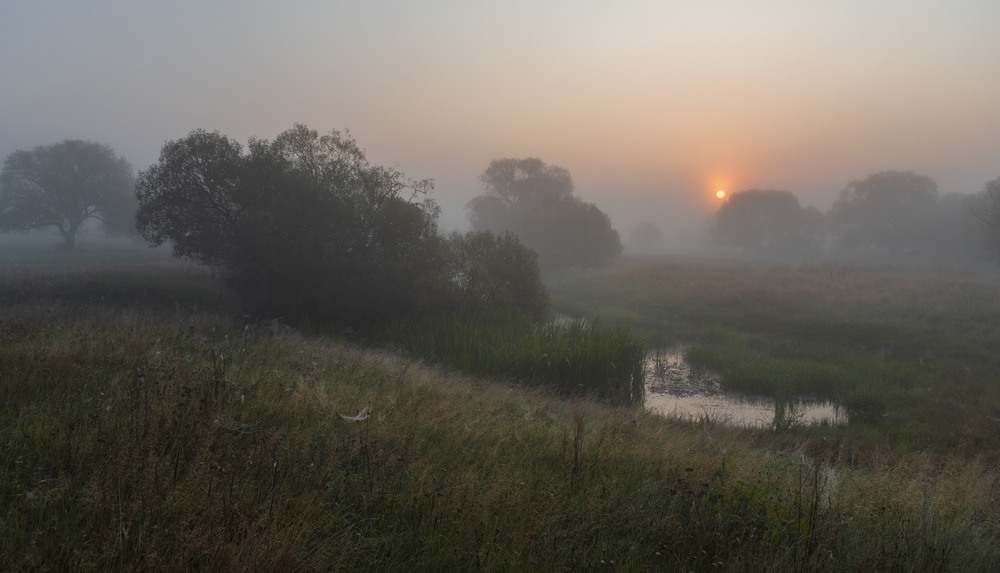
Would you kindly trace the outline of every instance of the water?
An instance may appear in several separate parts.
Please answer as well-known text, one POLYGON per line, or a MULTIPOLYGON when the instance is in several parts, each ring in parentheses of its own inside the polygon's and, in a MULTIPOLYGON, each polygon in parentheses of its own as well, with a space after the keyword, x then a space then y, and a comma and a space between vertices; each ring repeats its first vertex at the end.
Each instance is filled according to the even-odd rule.
MULTIPOLYGON (((775 400, 766 396, 756 396, 723 391, 718 376, 713 373, 694 371, 684 358, 683 347, 675 347, 650 354, 647 359, 646 369, 647 373, 645 406, 649 410, 659 414, 683 419, 698 420, 705 418, 733 425, 748 427, 767 427, 773 423, 775 411, 775 400)), ((819 423, 842 424, 847 422, 847 412, 830 402, 804 399, 793 400, 795 420, 803 424, 815 424, 819 423)))

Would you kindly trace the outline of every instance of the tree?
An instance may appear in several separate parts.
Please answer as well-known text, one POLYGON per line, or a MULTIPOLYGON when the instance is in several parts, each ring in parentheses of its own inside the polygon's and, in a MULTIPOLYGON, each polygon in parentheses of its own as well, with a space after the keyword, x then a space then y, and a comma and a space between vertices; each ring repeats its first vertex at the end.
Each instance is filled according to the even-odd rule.
POLYGON ((929 210, 928 215, 917 222, 919 248, 938 263, 980 262, 989 258, 989 229, 977 216, 977 208, 980 204, 978 196, 960 193, 950 193, 940 198, 933 209, 929 210))
POLYGON ((716 213, 716 231, 721 242, 725 245, 761 254, 784 256, 813 256, 820 251, 819 231, 822 225, 822 216, 815 208, 803 208, 794 194, 788 191, 750 189, 732 194, 716 213))
POLYGON ((511 233, 496 234, 486 231, 480 231, 463 234, 453 233, 449 238, 452 268, 450 273, 458 296, 458 304, 463 310, 477 312, 517 311, 526 313, 535 319, 542 319, 548 310, 549 299, 547 291, 540 279, 536 254, 521 243, 517 236, 511 233))
POLYGON ((982 223, 987 235, 987 247, 989 251, 995 258, 1000 259, 1000 176, 988 182, 980 193, 975 196, 972 211, 973 215, 982 223))
POLYGON ((134 183, 131 165, 108 145, 79 140, 66 140, 57 144, 36 147, 31 151, 15 151, 6 158, 0 178, 0 231, 25 231, 55 227, 61 235, 67 248, 74 248, 80 227, 90 218, 100 221, 105 232, 112 234, 134 234, 133 216, 135 212, 134 183))
POLYGON ((574 197, 572 180, 568 171, 560 167, 548 165, 536 158, 493 160, 480 178, 486 192, 470 201, 466 208, 473 230, 515 233, 525 245, 537 252, 540 266, 544 268, 558 268, 579 265, 593 265, 621 255, 622 245, 618 234, 611 226, 610 218, 593 204, 584 202, 574 197))
POLYGON ((356 324, 418 311, 448 283, 443 271, 447 256, 436 226, 437 206, 425 197, 432 187, 431 181, 413 181, 395 169, 370 164, 350 134, 334 131, 322 136, 300 124, 271 141, 251 139, 246 150, 237 142, 218 133, 199 130, 163 146, 159 162, 139 174, 137 226, 150 245, 171 242, 174 254, 223 269, 228 283, 254 312, 285 317, 356 324))
POLYGON ((871 247, 888 249, 893 257, 905 249, 915 249, 919 242, 920 227, 919 220, 927 215, 927 210, 933 208, 938 200, 938 188, 933 179, 910 172, 884 171, 869 176, 863 180, 853 181, 844 189, 830 211, 830 219, 840 246, 848 248, 871 247))

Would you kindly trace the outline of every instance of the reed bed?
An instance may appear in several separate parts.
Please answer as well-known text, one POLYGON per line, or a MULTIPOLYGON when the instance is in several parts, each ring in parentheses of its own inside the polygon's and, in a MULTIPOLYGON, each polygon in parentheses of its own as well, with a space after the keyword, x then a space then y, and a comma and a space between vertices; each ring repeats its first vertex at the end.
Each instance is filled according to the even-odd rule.
POLYGON ((398 346, 410 355, 474 374, 544 386, 565 395, 592 397, 620 404, 641 404, 644 392, 645 341, 626 327, 579 319, 537 324, 526 315, 508 314, 438 315, 400 321, 381 329, 376 335, 379 340, 398 346))

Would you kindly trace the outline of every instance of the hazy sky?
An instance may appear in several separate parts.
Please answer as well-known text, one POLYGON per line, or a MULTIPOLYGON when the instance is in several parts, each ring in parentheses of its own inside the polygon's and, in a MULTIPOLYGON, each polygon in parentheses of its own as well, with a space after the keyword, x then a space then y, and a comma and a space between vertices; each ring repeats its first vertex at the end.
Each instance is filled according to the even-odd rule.
POLYGON ((935 179, 943 192, 974 192, 1000 173, 1000 6, 996 0, 672 1, 308 1, 0 0, 0 155, 73 137, 108 143, 141 170, 157 160, 160 146, 197 128, 216 129, 243 142, 251 135, 270 139, 299 121, 318 131, 348 128, 374 162, 396 165, 413 178, 435 178, 444 229, 465 225, 462 205, 482 190, 477 178, 493 158, 535 156, 572 172, 579 197, 599 204, 622 233, 641 220, 661 223, 671 235, 704 221, 716 206, 715 189, 791 189, 803 203, 826 209, 847 182, 886 169, 912 170, 935 179))

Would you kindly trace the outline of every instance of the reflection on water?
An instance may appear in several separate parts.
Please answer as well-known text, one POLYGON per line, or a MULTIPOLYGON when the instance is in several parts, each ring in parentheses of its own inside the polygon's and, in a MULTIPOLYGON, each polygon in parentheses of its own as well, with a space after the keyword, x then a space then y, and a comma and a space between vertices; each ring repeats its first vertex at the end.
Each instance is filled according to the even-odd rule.
MULTIPOLYGON (((717 375, 710 373, 694 371, 684 358, 683 347, 676 347, 649 354, 646 366, 646 390, 645 405, 648 410, 667 416, 696 420, 704 418, 740 426, 753 427, 767 427, 773 422, 775 411, 775 400, 766 396, 755 396, 723 391, 717 375)), ((794 404, 794 415, 799 423, 808 424, 824 423, 841 424, 847 421, 846 412, 832 403, 813 400, 797 400, 794 404)))

